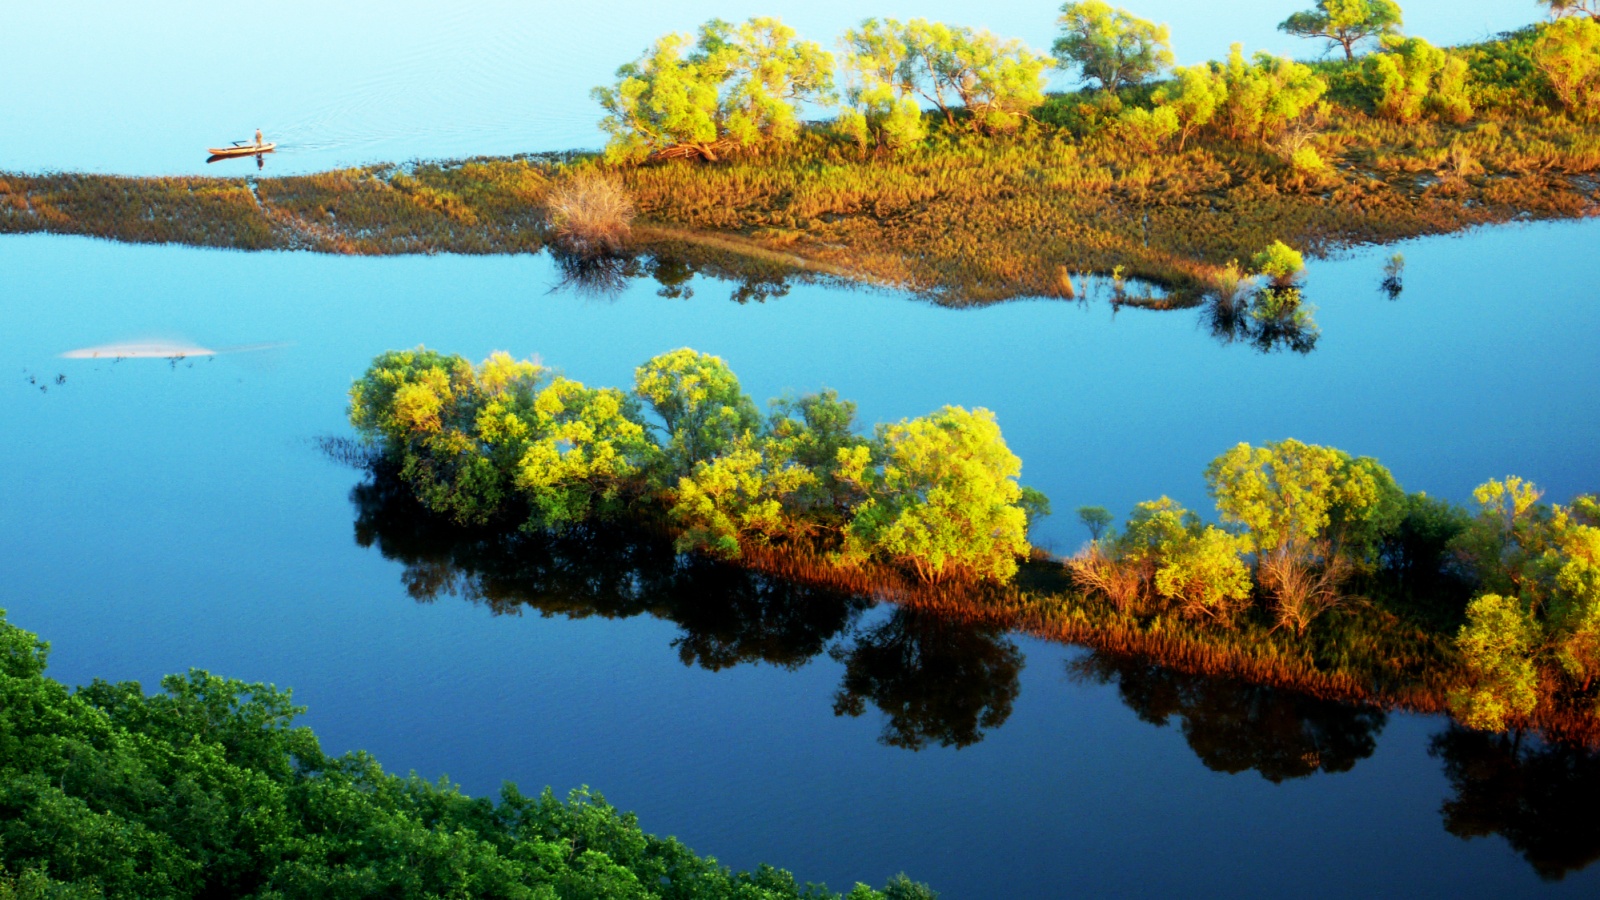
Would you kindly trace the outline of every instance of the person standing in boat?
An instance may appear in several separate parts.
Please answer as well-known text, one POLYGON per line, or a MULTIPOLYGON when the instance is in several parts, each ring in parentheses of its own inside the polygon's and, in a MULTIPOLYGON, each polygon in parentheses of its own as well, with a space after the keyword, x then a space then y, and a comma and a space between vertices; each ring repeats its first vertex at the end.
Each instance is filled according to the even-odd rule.
POLYGON ((258 127, 255 132, 255 145, 259 147, 263 144, 263 136, 261 131, 258 127))

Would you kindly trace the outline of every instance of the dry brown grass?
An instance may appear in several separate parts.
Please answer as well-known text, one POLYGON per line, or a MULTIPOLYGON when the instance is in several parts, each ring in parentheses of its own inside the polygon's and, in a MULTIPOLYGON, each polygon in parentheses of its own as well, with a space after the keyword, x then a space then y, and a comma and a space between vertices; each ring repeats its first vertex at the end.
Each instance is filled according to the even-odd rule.
POLYGON ((558 181, 551 189, 545 202, 547 222, 553 244, 567 254, 586 259, 623 255, 630 241, 636 212, 632 197, 617 177, 591 170, 581 170, 558 181))

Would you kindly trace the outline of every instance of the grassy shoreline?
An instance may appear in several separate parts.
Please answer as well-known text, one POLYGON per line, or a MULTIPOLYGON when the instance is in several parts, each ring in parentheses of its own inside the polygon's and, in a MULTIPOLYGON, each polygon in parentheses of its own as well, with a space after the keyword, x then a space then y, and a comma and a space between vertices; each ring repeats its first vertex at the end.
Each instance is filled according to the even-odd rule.
MULTIPOLYGON (((1178 155, 1144 155, 1107 141, 952 138, 947 145, 889 158, 864 157, 815 137, 813 152, 788 160, 744 159, 721 165, 662 163, 613 169, 640 206, 629 250, 657 260, 735 280, 823 279, 909 290, 955 306, 1032 296, 1073 297, 1086 277, 1121 272, 1183 295, 1204 289, 1219 268, 1280 238, 1315 255, 1514 221, 1578 218, 1600 215, 1600 131, 1582 154, 1547 153, 1463 177, 1427 165, 1426 158, 1447 152, 1452 138, 1473 132, 1432 126, 1416 130, 1413 145, 1379 169, 1345 159, 1314 181, 1281 169, 1267 153, 1240 147, 1198 145, 1178 155), (1063 186, 1063 157, 1088 180, 1063 186)), ((568 156, 366 167, 270 178, 158 177, 0 174, 0 232, 84 235, 125 242, 358 255, 533 253, 547 246, 541 206, 551 186, 574 170, 605 168, 592 156, 568 156)))
MULTIPOLYGON (((831 123, 810 123, 784 147, 729 152, 714 162, 670 159, 607 163, 602 154, 580 152, 361 166, 306 175, 263 177, 127 177, 68 173, 0 174, 0 233, 78 234, 128 242, 363 255, 536 253, 552 242, 545 208, 555 188, 572 177, 599 173, 621 184, 638 213, 624 257, 654 260, 631 273, 700 271, 749 283, 823 279, 904 289, 956 306, 1031 296, 1075 297, 1086 276, 1128 276, 1158 286, 1170 295, 1156 305, 1182 305, 1213 288, 1222 269, 1280 240, 1312 255, 1513 221, 1600 216, 1600 120, 1550 113, 1529 75, 1460 124, 1437 118, 1402 124, 1377 114, 1357 64, 1317 63, 1329 96, 1276 141, 1203 131, 1179 145, 1141 132, 1114 112, 1147 108, 1153 87, 1050 95, 1018 131, 986 135, 928 118, 928 139, 896 151, 841 140, 831 123)), ((1518 50, 1529 37, 1515 35, 1451 51, 1484 66, 1518 50)))

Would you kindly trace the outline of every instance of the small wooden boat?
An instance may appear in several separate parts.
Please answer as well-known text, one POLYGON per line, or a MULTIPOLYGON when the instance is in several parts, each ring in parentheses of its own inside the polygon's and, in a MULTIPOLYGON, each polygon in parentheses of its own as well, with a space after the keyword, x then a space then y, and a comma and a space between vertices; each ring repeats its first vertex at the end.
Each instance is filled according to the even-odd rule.
POLYGON ((209 153, 215 158, 223 158, 247 156, 273 152, 277 144, 271 142, 260 144, 245 142, 234 142, 231 146, 220 148, 208 148, 209 153))

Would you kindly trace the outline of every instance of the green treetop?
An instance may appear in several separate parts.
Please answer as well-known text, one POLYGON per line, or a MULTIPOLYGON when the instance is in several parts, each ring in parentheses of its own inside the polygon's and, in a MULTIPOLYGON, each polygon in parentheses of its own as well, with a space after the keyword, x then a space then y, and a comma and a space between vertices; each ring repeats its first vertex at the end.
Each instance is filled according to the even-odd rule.
POLYGON ((621 66, 615 86, 595 88, 593 95, 607 113, 600 126, 611 136, 606 155, 613 160, 639 160, 658 152, 716 159, 724 148, 786 143, 796 139, 800 128, 799 107, 803 102, 826 102, 832 100, 833 58, 816 43, 795 41, 795 31, 774 18, 755 18, 737 26, 717 19, 701 27, 697 42, 682 33, 661 37, 640 60, 621 66))
POLYGON ((1140 19, 1121 9, 1115 9, 1100 0, 1065 3, 1057 20, 1062 32, 1053 45, 1054 55, 1062 67, 1079 67, 1084 78, 1095 80, 1103 91, 1114 91, 1121 87, 1137 85, 1171 66, 1174 60, 1170 47, 1170 27, 1140 19))
POLYGON ((905 144, 917 133, 910 123, 910 108, 903 102, 913 94, 933 103, 951 127, 957 126, 957 106, 969 113, 967 123, 972 129, 988 133, 1013 130, 1044 97, 1044 72, 1052 63, 1015 40, 1003 40, 986 31, 915 19, 905 23, 889 19, 864 21, 860 29, 846 33, 847 65, 864 86, 872 88, 857 98, 860 120, 851 115, 846 128, 859 130, 862 119, 870 127, 875 118, 886 137, 905 144))
POLYGON ((1535 64, 1564 108, 1576 118, 1591 119, 1600 115, 1600 20, 1568 17, 1558 20, 1543 29, 1532 47, 1535 64))
POLYGON ((670 483, 691 472, 696 464, 719 454, 741 437, 760 428, 761 416, 754 403, 742 389, 738 379, 721 358, 686 348, 655 356, 635 371, 635 393, 664 421, 666 437, 666 475, 670 483))
POLYGON ((1427 112, 1460 125, 1472 116, 1472 105, 1466 94, 1468 63, 1463 59, 1450 55, 1421 38, 1386 36, 1382 40, 1383 52, 1371 55, 1364 60, 1365 75, 1378 93, 1377 110, 1381 115, 1402 123, 1415 123, 1427 112))
POLYGON ((845 53, 842 64, 847 78, 846 103, 836 126, 847 136, 863 145, 872 142, 884 147, 897 148, 916 144, 926 136, 922 109, 916 95, 917 75, 913 68, 912 49, 903 36, 903 26, 893 20, 866 19, 858 29, 846 31, 841 40, 845 53))
POLYGON ((1247 61, 1239 44, 1232 45, 1227 62, 1212 62, 1176 70, 1173 82, 1158 89, 1153 96, 1156 104, 1176 110, 1184 137, 1210 123, 1232 138, 1270 140, 1303 116, 1325 93, 1328 85, 1307 66, 1260 51, 1247 61))
POLYGON ((1322 38, 1343 49, 1348 60, 1354 59, 1354 45, 1368 39, 1396 33, 1402 24, 1402 12, 1400 6, 1392 0, 1318 0, 1315 9, 1294 13, 1277 27, 1284 32, 1301 37, 1322 38))
MULTIPOLYGON (((847 555, 859 558, 875 558, 906 565, 930 583, 961 575, 1004 582, 1017 572, 1017 557, 1028 553, 1026 513, 1021 505, 1023 491, 1017 480, 1022 462, 1008 449, 992 412, 948 406, 934 415, 879 427, 878 467, 860 470, 859 478, 870 483, 869 499, 858 507, 847 537, 847 555)), ((858 455, 852 458, 858 465, 866 461, 858 455)))

